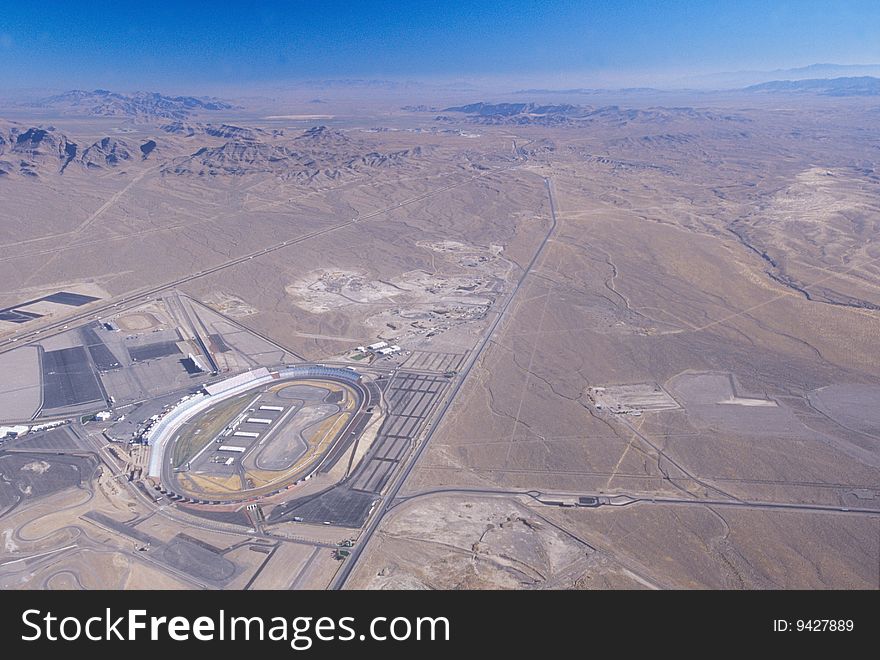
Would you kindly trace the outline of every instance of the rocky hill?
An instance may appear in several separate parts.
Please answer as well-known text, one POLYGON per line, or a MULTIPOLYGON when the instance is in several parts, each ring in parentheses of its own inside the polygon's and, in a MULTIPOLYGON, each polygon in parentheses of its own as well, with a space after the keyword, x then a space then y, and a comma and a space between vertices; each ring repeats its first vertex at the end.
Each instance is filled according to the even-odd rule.
POLYGON ((252 135, 238 135, 219 146, 201 148, 191 155, 176 159, 164 168, 167 173, 204 176, 271 174, 287 180, 310 181, 324 179, 334 180, 364 169, 403 165, 422 154, 419 148, 383 153, 375 150, 371 145, 351 138, 339 131, 320 126, 308 130, 292 139, 279 140, 264 136, 265 139, 257 139, 252 135))
POLYGON ((132 94, 127 94, 98 89, 93 91, 74 90, 42 99, 31 106, 67 114, 97 117, 126 117, 149 120, 158 119, 183 120, 197 113, 230 110, 235 106, 216 98, 200 98, 189 96, 167 96, 153 92, 136 92, 132 94))
POLYGON ((196 135, 206 135, 214 137, 229 139, 255 140, 261 137, 271 136, 276 137, 283 135, 283 131, 279 130, 270 131, 259 128, 234 126, 230 124, 192 123, 178 121, 161 125, 159 128, 167 133, 188 137, 196 135))
POLYGON ((326 179, 334 180, 369 169, 406 166, 422 155, 421 147, 383 152, 374 144, 351 138, 342 132, 322 126, 309 129, 291 139, 278 131, 221 124, 217 125, 181 122, 164 124, 160 129, 169 135, 167 139, 155 138, 103 137, 95 141, 74 139, 52 126, 29 126, 12 122, 0 122, 0 176, 18 176, 37 177, 113 169, 146 159, 157 160, 164 175, 181 175, 240 176, 256 174, 270 174, 286 180, 307 181, 326 179))
POLYGON ((63 174, 73 167, 79 166, 86 170, 115 168, 129 161, 148 158, 157 146, 156 140, 145 140, 140 143, 111 137, 106 137, 91 143, 80 144, 52 126, 29 126, 4 121, 0 125, 0 176, 19 176, 36 177, 52 174, 63 174))
POLYGON ((88 168, 102 167, 115 167, 125 161, 131 160, 134 156, 130 145, 124 141, 108 137, 105 137, 85 148, 77 160, 88 168))
POLYGON ((50 127, 26 127, 15 124, 0 125, 0 176, 7 176, 13 174, 36 177, 40 171, 45 169, 62 172, 77 155, 78 147, 63 134, 50 127))

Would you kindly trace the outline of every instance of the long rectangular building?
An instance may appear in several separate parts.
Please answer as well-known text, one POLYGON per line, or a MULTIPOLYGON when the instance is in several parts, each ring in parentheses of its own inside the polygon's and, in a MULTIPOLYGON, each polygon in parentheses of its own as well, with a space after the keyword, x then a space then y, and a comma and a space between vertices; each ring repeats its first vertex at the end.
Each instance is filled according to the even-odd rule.
POLYGON ((233 436, 243 437, 250 438, 257 438, 260 434, 256 432, 237 431, 233 433, 233 436))
POLYGON ((272 423, 273 420, 265 418, 248 418, 246 421, 249 423, 263 424, 267 425, 272 423))
POLYGON ((218 448, 219 451, 242 453, 246 450, 244 447, 233 446, 227 445, 223 445, 218 448))
POLYGON ((281 412, 285 409, 281 406, 261 405, 260 407, 259 405, 259 410, 279 412, 281 412))
POLYGON ((205 386, 205 391, 212 396, 246 384, 252 382, 258 381, 264 378, 268 378, 270 374, 267 368, 264 367, 243 373, 214 384, 205 386))

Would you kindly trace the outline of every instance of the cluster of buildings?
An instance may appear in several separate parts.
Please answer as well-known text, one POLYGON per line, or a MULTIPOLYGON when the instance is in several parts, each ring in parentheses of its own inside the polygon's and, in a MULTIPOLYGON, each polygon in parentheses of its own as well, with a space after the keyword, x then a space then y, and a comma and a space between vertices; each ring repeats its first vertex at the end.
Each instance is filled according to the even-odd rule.
POLYGON ((367 346, 358 346, 357 350, 365 354, 377 355, 384 357, 389 357, 398 353, 401 351, 401 347, 397 345, 389 345, 388 342, 380 341, 367 346))
POLYGON ((14 425, 0 426, 0 440, 11 439, 25 435, 31 432, 36 432, 51 429, 68 423, 68 420, 59 420, 30 426, 24 425, 14 425))

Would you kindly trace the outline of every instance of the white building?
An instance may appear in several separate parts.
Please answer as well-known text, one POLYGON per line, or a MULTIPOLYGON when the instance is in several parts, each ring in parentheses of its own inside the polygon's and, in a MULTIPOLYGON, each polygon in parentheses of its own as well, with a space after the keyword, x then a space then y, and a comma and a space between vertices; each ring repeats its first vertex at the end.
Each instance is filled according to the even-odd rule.
POLYGON ((9 437, 12 438, 26 434, 29 430, 29 426, 19 425, 14 425, 12 426, 0 426, 0 439, 9 437))
POLYGON ((370 345, 366 347, 369 351, 377 352, 384 348, 388 346, 388 342, 381 341, 370 345))
POLYGON ((188 353, 187 357, 191 360, 195 368, 201 372, 206 372, 209 370, 207 366, 203 361, 201 357, 197 356, 192 353, 188 353))
POLYGON ((98 421, 106 421, 110 419, 111 415, 110 411, 102 411, 95 414, 94 419, 98 421))

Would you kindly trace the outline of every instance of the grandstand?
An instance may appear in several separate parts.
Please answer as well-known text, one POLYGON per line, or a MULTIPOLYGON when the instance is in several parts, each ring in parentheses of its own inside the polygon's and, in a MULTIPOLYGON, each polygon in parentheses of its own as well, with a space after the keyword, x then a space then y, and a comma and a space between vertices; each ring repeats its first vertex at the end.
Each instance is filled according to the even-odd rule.
POLYGON ((279 375, 280 379, 295 378, 324 377, 334 378, 350 382, 358 382, 361 378, 360 374, 349 369, 319 365, 303 365, 298 366, 287 366, 279 371, 279 375))
MULTIPOLYGON (((222 400, 278 380, 320 378, 329 378, 351 383, 359 383, 361 375, 350 369, 320 365, 286 365, 274 373, 263 367, 252 370, 204 387, 202 394, 184 400, 169 411, 144 434, 148 444, 152 447, 149 459, 149 474, 152 478, 161 476, 162 462, 166 444, 177 430, 188 420, 222 400)), ((255 433, 233 432, 233 435, 259 435, 255 433)))
POLYGON ((270 374, 269 370, 264 367, 258 369, 246 372, 211 385, 204 386, 205 391, 212 396, 226 392, 247 384, 252 384, 256 385, 264 379, 268 378, 270 374))

